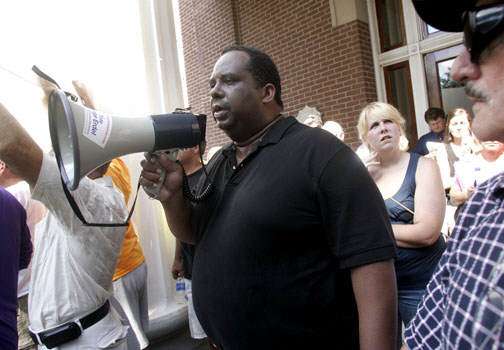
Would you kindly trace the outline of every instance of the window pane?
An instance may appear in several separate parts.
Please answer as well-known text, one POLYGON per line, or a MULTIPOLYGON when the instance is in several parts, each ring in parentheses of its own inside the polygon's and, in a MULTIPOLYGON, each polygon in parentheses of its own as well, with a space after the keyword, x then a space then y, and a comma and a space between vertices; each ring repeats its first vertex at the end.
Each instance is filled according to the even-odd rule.
POLYGON ((376 5, 380 38, 381 48, 382 52, 405 45, 405 37, 401 1, 399 0, 376 0, 376 5))
POLYGON ((387 92, 387 100, 399 110, 406 120, 406 135, 409 141, 410 149, 416 144, 417 138, 417 133, 416 122, 414 112, 414 106, 411 83, 409 66, 409 62, 401 62, 401 63, 386 67, 384 69, 387 92))
POLYGON ((429 103, 429 107, 441 107, 447 112, 454 108, 459 107, 471 110, 472 103, 465 95, 463 87, 457 82, 450 79, 450 73, 453 62, 463 49, 462 44, 448 48, 439 50, 426 54, 424 58, 425 62, 425 70, 428 89, 429 103))
POLYGON ((450 74, 452 65, 455 59, 453 58, 448 60, 438 62, 437 65, 439 84, 441 91, 442 106, 443 106, 446 112, 448 112, 452 109, 462 107, 468 111, 472 111, 472 102, 466 97, 463 85, 458 82, 451 79, 450 74))

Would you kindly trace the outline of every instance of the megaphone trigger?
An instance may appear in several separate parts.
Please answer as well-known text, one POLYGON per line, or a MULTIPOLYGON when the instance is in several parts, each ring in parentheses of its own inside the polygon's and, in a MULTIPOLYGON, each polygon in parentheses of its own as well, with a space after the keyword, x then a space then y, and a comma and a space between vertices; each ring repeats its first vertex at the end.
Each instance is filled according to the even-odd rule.
POLYGON ((159 199, 160 194, 161 190, 162 187, 166 178, 166 171, 163 169, 161 169, 159 180, 154 184, 150 186, 146 186, 142 185, 142 187, 150 199, 159 199))
MULTIPOLYGON (((159 177, 158 181, 154 184, 150 186, 146 186, 142 185, 142 187, 149 197, 151 199, 159 199, 160 192, 166 178, 166 170, 162 167, 158 169, 159 177)), ((146 152, 151 162, 155 162, 156 158, 157 158, 162 154, 164 154, 171 160, 176 162, 179 150, 177 149, 169 149, 169 150, 150 152, 146 152)))

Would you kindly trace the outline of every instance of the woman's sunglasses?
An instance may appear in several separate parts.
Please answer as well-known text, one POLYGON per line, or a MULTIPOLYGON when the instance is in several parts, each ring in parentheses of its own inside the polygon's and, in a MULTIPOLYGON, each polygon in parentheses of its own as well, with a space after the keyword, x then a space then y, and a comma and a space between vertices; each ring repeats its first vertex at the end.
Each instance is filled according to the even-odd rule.
POLYGON ((470 53, 472 62, 477 63, 479 60, 482 53, 494 39, 504 32, 504 4, 494 4, 467 11, 463 14, 465 23, 464 30, 464 44, 470 53))

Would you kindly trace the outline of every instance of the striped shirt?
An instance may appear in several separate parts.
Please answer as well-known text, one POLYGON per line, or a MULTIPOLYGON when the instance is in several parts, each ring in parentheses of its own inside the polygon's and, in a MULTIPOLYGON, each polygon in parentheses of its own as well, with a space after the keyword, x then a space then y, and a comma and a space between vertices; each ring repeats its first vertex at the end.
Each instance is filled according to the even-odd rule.
POLYGON ((448 242, 447 248, 430 282, 416 315, 405 332, 405 338, 409 349, 504 349, 504 180, 503 172, 479 186, 460 214, 452 236, 448 242))

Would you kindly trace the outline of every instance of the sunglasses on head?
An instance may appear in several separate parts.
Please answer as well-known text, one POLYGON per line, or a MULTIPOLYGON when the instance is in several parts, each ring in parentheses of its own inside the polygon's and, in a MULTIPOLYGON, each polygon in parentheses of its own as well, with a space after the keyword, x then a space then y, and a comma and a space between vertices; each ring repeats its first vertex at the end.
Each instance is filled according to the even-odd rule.
POLYGON ((464 44, 470 53, 472 62, 477 63, 479 60, 482 53, 494 39, 504 32, 504 4, 492 4, 467 11, 463 14, 465 23, 464 30, 464 44))

